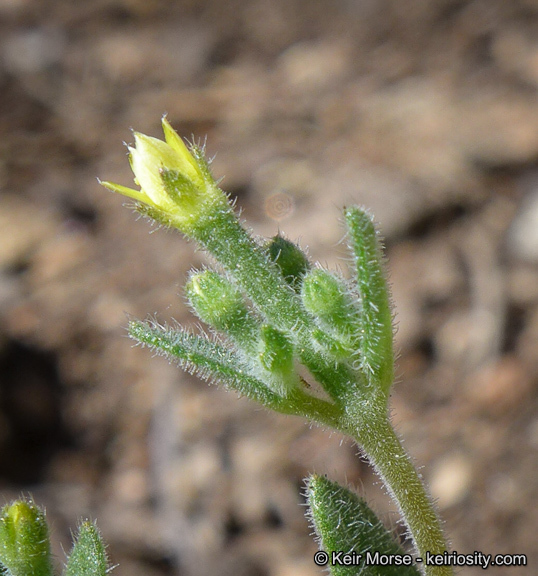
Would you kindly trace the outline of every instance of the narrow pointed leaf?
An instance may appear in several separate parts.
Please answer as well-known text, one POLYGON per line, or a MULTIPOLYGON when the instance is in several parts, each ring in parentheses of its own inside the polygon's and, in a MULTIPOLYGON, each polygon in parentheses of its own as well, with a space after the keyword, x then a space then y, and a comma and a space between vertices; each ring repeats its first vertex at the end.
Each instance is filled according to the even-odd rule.
POLYGON ((177 361, 182 368, 206 380, 217 381, 256 401, 274 409, 279 409, 282 400, 262 383, 248 373, 248 368, 229 349, 218 343, 186 331, 163 328, 154 324, 137 321, 132 321, 129 325, 129 333, 132 338, 146 345, 172 360, 177 361))
POLYGON ((309 512, 322 549, 328 554, 330 571, 333 576, 421 576, 415 565, 406 566, 399 562, 410 561, 410 557, 394 539, 365 501, 356 494, 323 476, 314 475, 309 478, 307 489, 309 512), (345 554, 361 558, 356 565, 343 565, 341 557, 345 554), (383 565, 384 559, 399 557, 397 565, 383 565))
POLYGON ((286 414, 299 415, 334 427, 341 417, 341 409, 332 403, 312 396, 299 389, 292 389, 287 396, 280 396, 259 380, 251 375, 247 366, 232 352, 222 345, 202 337, 184 331, 167 329, 148 322, 131 321, 129 325, 129 334, 134 339, 176 362, 184 369, 204 379, 224 385, 276 411, 286 414))
POLYGON ((77 536, 66 566, 63 576, 105 576, 109 570, 109 566, 105 546, 98 530, 95 524, 86 520, 80 525, 77 536))
POLYGON ((359 318, 358 332, 360 336, 360 346, 358 362, 369 381, 375 385, 381 387, 387 394, 392 384, 394 367, 392 312, 388 288, 383 267, 382 245, 373 221, 369 214, 357 207, 353 206, 345 210, 345 218, 348 229, 349 245, 353 258, 357 287, 361 297, 362 306, 359 318))

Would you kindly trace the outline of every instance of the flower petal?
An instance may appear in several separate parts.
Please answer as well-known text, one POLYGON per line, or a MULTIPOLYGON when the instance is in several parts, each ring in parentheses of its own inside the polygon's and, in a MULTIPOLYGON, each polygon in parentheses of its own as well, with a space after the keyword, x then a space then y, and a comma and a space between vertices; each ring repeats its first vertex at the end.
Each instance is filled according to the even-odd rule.
POLYGON ((100 184, 109 190, 123 195, 144 203, 154 205, 150 198, 145 194, 143 190, 140 191, 117 184, 106 181, 99 180, 100 184))
POLYGON ((172 127, 164 115, 162 119, 162 125, 165 138, 167 144, 174 149, 175 152, 187 163, 192 167, 199 178, 202 178, 202 174, 198 165, 182 139, 172 127))

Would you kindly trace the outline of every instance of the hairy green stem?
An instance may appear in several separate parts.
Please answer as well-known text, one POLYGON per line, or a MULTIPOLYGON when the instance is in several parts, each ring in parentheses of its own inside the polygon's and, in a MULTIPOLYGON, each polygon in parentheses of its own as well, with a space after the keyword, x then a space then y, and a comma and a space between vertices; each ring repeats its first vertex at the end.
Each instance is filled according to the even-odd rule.
POLYGON ((398 506, 403 520, 415 545, 417 556, 423 560, 421 569, 426 576, 453 576, 452 567, 426 565, 427 554, 443 554, 448 549, 438 516, 434 509, 431 498, 427 493, 423 482, 390 423, 384 408, 380 407, 379 411, 375 410, 372 418, 360 418, 361 424, 355 428, 353 435, 380 476, 384 484, 398 506))
POLYGON ((211 212, 206 218, 200 220, 190 236, 203 246, 226 270, 239 286, 244 290, 255 305, 276 328, 287 331, 305 330, 304 326, 309 324, 308 317, 301 308, 296 295, 283 279, 276 265, 270 266, 267 255, 242 226, 231 208, 228 207, 211 212))

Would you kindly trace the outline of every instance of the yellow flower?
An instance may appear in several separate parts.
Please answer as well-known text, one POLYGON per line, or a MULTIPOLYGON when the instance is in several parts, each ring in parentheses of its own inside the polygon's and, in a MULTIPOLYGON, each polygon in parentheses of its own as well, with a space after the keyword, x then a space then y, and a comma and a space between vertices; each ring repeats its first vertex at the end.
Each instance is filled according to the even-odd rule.
POLYGON ((135 183, 140 186, 140 191, 110 182, 100 182, 103 186, 110 190, 134 199, 151 207, 165 220, 181 229, 188 227, 200 214, 202 208, 211 200, 221 199, 225 196, 216 186, 207 169, 191 153, 164 116, 162 122, 165 141, 136 132, 134 133, 135 147, 129 147, 130 164, 135 176, 135 183))

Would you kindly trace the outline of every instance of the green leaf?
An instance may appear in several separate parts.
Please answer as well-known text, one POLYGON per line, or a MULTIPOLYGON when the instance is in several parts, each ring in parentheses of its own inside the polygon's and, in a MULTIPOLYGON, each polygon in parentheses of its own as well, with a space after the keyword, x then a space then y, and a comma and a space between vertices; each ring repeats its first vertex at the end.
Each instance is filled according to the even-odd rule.
POLYGON ((387 395, 393 382, 394 366, 392 312, 388 288, 383 268, 382 244, 371 216, 359 208, 354 206, 344 210, 349 239, 349 247, 352 253, 357 286, 361 299, 361 310, 358 321, 358 332, 361 336, 358 362, 367 379, 376 386, 380 386, 387 395))
POLYGON ((414 565, 406 566, 402 562, 412 562, 411 558, 396 541, 363 499, 356 494, 323 476, 313 475, 308 479, 307 490, 309 512, 322 549, 328 554, 330 571, 333 576, 420 576, 420 573, 414 565), (345 554, 355 558, 357 563, 350 565, 343 565, 343 558, 345 554), (389 560, 399 565, 383 565, 389 560), (332 559, 341 561, 332 563, 332 559))
POLYGON ((86 520, 80 525, 77 536, 67 563, 63 576, 105 576, 110 571, 105 547, 100 534, 95 524, 86 520))
POLYGON ((176 330, 159 326, 155 323, 150 323, 132 320, 129 324, 129 333, 132 338, 166 356, 170 359, 177 361, 182 368, 192 373, 196 373, 202 379, 219 382, 254 400, 274 409, 278 410, 282 402, 281 398, 249 373, 249 369, 236 354, 221 344, 183 330, 176 330))
POLYGON ((3 509, 0 521, 0 565, 8 576, 52 576, 52 570, 49 537, 44 512, 31 501, 19 500, 10 505, 6 505, 3 509))
POLYGON ((287 396, 281 396, 273 391, 268 385, 251 375, 249 367, 235 354, 226 347, 202 337, 180 330, 174 330, 159 326, 153 322, 143 322, 134 320, 129 323, 129 333, 132 338, 176 362, 184 369, 196 374, 203 379, 222 384, 278 412, 286 414, 300 415, 323 424, 335 427, 342 417, 341 409, 330 402, 311 396, 298 388, 291 389, 287 396))

